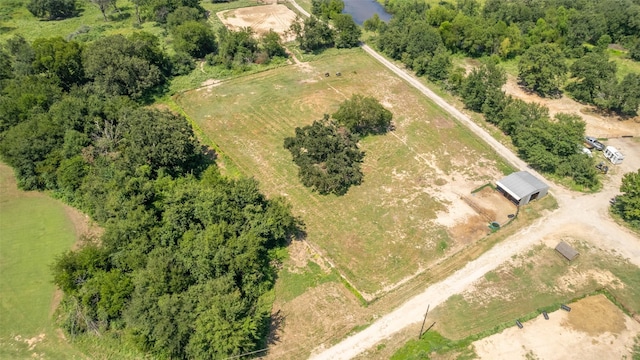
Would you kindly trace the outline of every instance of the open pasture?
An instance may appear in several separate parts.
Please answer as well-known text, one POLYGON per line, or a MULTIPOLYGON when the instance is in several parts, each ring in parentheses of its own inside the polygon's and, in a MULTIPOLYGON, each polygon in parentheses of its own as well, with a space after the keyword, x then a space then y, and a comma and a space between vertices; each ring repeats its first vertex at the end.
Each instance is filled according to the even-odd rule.
POLYGON ((12 169, 6 165, 0 163, 0 359, 40 357, 45 352, 48 358, 68 358, 75 353, 70 346, 60 339, 53 323, 53 312, 55 308, 54 287, 49 267, 57 255, 69 249, 76 239, 74 227, 66 212, 63 204, 40 193, 18 191, 12 169))
POLYGON ((284 196, 292 203, 294 212, 306 223, 307 240, 318 247, 368 300, 393 287, 396 283, 419 272, 441 258, 486 234, 488 221, 468 223, 478 212, 461 198, 471 195, 471 191, 502 176, 500 169, 509 169, 487 146, 425 98, 359 49, 328 51, 315 61, 275 69, 196 89, 176 96, 176 102, 244 173, 259 180, 264 191, 271 196, 284 196), (339 104, 355 93, 373 96, 393 112, 395 130, 385 135, 366 138, 360 143, 366 154, 362 168, 365 175, 363 185, 352 188, 345 196, 321 196, 302 186, 289 153, 283 147, 284 137, 293 136, 295 127, 303 126, 337 110, 339 104), (451 235, 457 233, 472 233, 464 239, 451 235), (458 231, 465 227, 478 227, 478 231, 458 231))

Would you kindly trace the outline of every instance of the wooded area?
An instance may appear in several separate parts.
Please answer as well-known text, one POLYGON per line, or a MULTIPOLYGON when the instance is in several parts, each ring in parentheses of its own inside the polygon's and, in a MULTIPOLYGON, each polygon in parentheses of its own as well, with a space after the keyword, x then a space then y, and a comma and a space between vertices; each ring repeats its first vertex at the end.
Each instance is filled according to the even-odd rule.
MULTIPOLYGON (((276 277, 276 266, 283 255, 278 251, 297 235, 300 224, 291 214, 289 206, 283 199, 267 199, 260 191, 256 181, 249 179, 229 180, 220 175, 209 153, 196 139, 190 125, 182 115, 148 106, 155 94, 161 94, 173 76, 195 69, 195 58, 210 56, 218 64, 230 68, 258 60, 265 62, 272 56, 285 56, 279 37, 268 33, 264 41, 253 39, 249 30, 238 32, 223 30, 216 36, 204 20, 204 10, 195 3, 140 2, 142 19, 166 22, 167 30, 173 33, 175 55, 169 57, 157 37, 145 32, 108 36, 86 43, 56 37, 35 39, 32 44, 18 36, 8 39, 0 51, 0 155, 14 169, 21 189, 45 190, 89 214, 105 231, 101 239, 88 239, 82 248, 61 255, 53 267, 54 281, 65 293, 59 312, 61 325, 70 335, 93 334, 108 335, 164 358, 222 358, 263 348, 270 323, 271 293, 276 277)), ((59 18, 58 10, 48 9, 38 16, 59 18)), ((116 6, 114 0, 104 6, 116 6)))

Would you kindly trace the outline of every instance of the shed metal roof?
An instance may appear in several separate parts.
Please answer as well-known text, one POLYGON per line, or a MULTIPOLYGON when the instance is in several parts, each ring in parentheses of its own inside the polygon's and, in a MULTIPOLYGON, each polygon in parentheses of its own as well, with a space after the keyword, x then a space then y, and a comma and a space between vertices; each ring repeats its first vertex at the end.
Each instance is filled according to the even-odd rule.
POLYGON ((519 200, 528 195, 543 189, 548 189, 547 185, 526 171, 519 171, 511 174, 496 183, 497 185, 507 192, 517 200, 519 200))
POLYGON ((562 241, 556 246, 555 250, 557 251, 570 261, 576 258, 579 254, 579 253, 568 244, 566 242, 562 241))

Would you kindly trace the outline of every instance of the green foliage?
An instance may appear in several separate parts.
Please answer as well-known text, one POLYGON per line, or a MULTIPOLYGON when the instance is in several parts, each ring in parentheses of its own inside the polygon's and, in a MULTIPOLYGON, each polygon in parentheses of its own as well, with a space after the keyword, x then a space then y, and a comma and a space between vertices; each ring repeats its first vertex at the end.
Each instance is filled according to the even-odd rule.
POLYGON ((311 16, 303 21, 294 22, 291 26, 290 30, 295 34, 301 50, 308 52, 318 51, 334 45, 334 32, 326 22, 322 21, 315 17, 311 16))
POLYGON ((123 136, 120 145, 124 159, 133 169, 145 164, 153 171, 164 169, 171 174, 181 174, 194 167, 190 166, 198 161, 196 150, 198 145, 191 128, 184 117, 167 111, 161 111, 141 108, 133 111, 122 118, 121 123, 123 136))
POLYGON ((294 163, 299 166, 299 177, 304 185, 323 195, 332 193, 338 195, 344 195, 352 185, 358 185, 362 182, 363 176, 360 166, 365 154, 357 148, 357 137, 346 128, 339 127, 328 120, 328 116, 323 120, 315 122, 311 125, 295 129, 296 136, 284 139, 284 147, 292 153, 294 163))
POLYGON ((560 48, 554 44, 538 44, 529 48, 522 56, 518 64, 518 75, 519 79, 528 90, 536 92, 543 96, 554 95, 558 94, 565 75, 567 71, 567 67, 565 63, 560 48))
POLYGON ((575 79, 566 89, 577 99, 585 102, 592 103, 598 98, 603 96, 607 85, 615 80, 616 66, 614 62, 608 61, 608 57, 603 53, 598 53, 594 52, 588 54, 574 62, 570 68, 572 75, 575 79))
POLYGON ((620 188, 621 195, 617 196, 615 204, 612 205, 612 210, 619 215, 634 228, 640 229, 640 169, 636 172, 627 173, 623 177, 622 184, 620 188))
POLYGON ((97 40, 89 45, 83 53, 83 62, 86 75, 93 82, 92 86, 96 92, 107 95, 125 95, 134 98, 139 98, 149 93, 152 89, 165 81, 163 70, 167 68, 167 63, 162 52, 159 48, 157 39, 151 35, 133 35, 129 38, 119 35, 114 35, 97 40))
POLYGON ((345 127, 352 133, 362 136, 366 136, 370 134, 382 134, 388 131, 391 124, 392 117, 392 113, 379 103, 379 101, 372 97, 365 97, 355 93, 351 98, 341 103, 339 109, 331 117, 340 125, 345 127))
POLYGON ((631 45, 629 49, 629 56, 632 60, 640 62, 640 38, 636 38, 635 40, 631 42, 631 45))
POLYGON ((443 46, 439 46, 434 52, 433 56, 424 55, 414 60, 413 66, 412 66, 418 76, 426 75, 429 80, 434 81, 441 81, 448 78, 452 65, 450 52, 443 46))
POLYGON ((27 8, 34 16, 51 20, 61 19, 73 16, 76 14, 76 0, 30 0, 27 6, 27 8))
POLYGON ((205 16, 200 9, 186 6, 182 6, 177 8, 172 12, 168 14, 166 19, 168 28, 172 29, 191 21, 195 21, 197 22, 205 20, 205 16))
POLYGON ((270 30, 262 36, 261 41, 262 48, 263 48, 269 58, 278 57, 287 57, 286 51, 284 47, 281 42, 279 34, 272 30, 270 30))
POLYGON ((221 28, 218 35, 220 44, 218 54, 215 58, 215 63, 223 65, 227 68, 242 68, 255 61, 258 51, 258 42, 253 36, 253 31, 249 28, 239 31, 230 31, 225 28, 221 28))
POLYGON ((184 52, 196 58, 204 58, 205 55, 215 53, 217 49, 217 45, 213 31, 209 26, 202 22, 190 20, 173 28, 172 33, 174 40, 174 49, 178 52, 184 52))
POLYGON ((335 31, 335 46, 338 48, 351 48, 359 45, 361 33, 360 27, 356 24, 351 15, 347 14, 338 14, 333 17, 333 23, 335 31))
POLYGON ((381 29, 384 23, 380 18, 378 14, 376 12, 372 17, 364 21, 363 26, 363 28, 367 31, 371 31, 376 32, 380 29, 381 29))
POLYGON ((57 79, 63 89, 68 91, 72 86, 81 84, 84 80, 84 71, 80 46, 78 43, 71 41, 68 42, 58 36, 54 38, 42 39, 35 40, 32 45, 34 53, 33 70, 37 73, 43 73, 50 77, 57 79))
POLYGON ((611 110, 624 115, 630 115, 632 116, 637 114, 640 106, 640 74, 632 73, 628 73, 620 83, 612 82, 607 85, 609 85, 605 90, 605 96, 601 99, 596 99, 595 103, 599 106, 606 109, 611 110))
POLYGON ((506 83, 506 74, 504 70, 493 62, 489 61, 479 67, 473 69, 462 84, 460 91, 460 95, 465 106, 470 109, 476 111, 483 111, 484 103, 491 102, 492 97, 500 96, 504 96, 501 90, 502 86, 506 83))
POLYGON ((322 18, 326 20, 330 19, 334 19, 341 14, 344 8, 344 2, 341 0, 311 0, 311 12, 314 16, 322 18))

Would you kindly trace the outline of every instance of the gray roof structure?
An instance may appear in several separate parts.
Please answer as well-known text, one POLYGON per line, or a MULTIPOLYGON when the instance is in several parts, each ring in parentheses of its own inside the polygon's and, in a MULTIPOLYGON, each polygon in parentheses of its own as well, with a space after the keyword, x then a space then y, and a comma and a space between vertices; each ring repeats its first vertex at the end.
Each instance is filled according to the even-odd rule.
POLYGON ((556 246, 555 250, 557 251, 570 261, 571 261, 576 258, 579 254, 579 253, 568 244, 566 242, 562 241, 556 246))
POLYGON ((496 183, 496 184, 506 191, 517 200, 519 200, 528 195, 541 189, 548 189, 548 186, 540 180, 526 171, 519 171, 511 174, 496 183))

